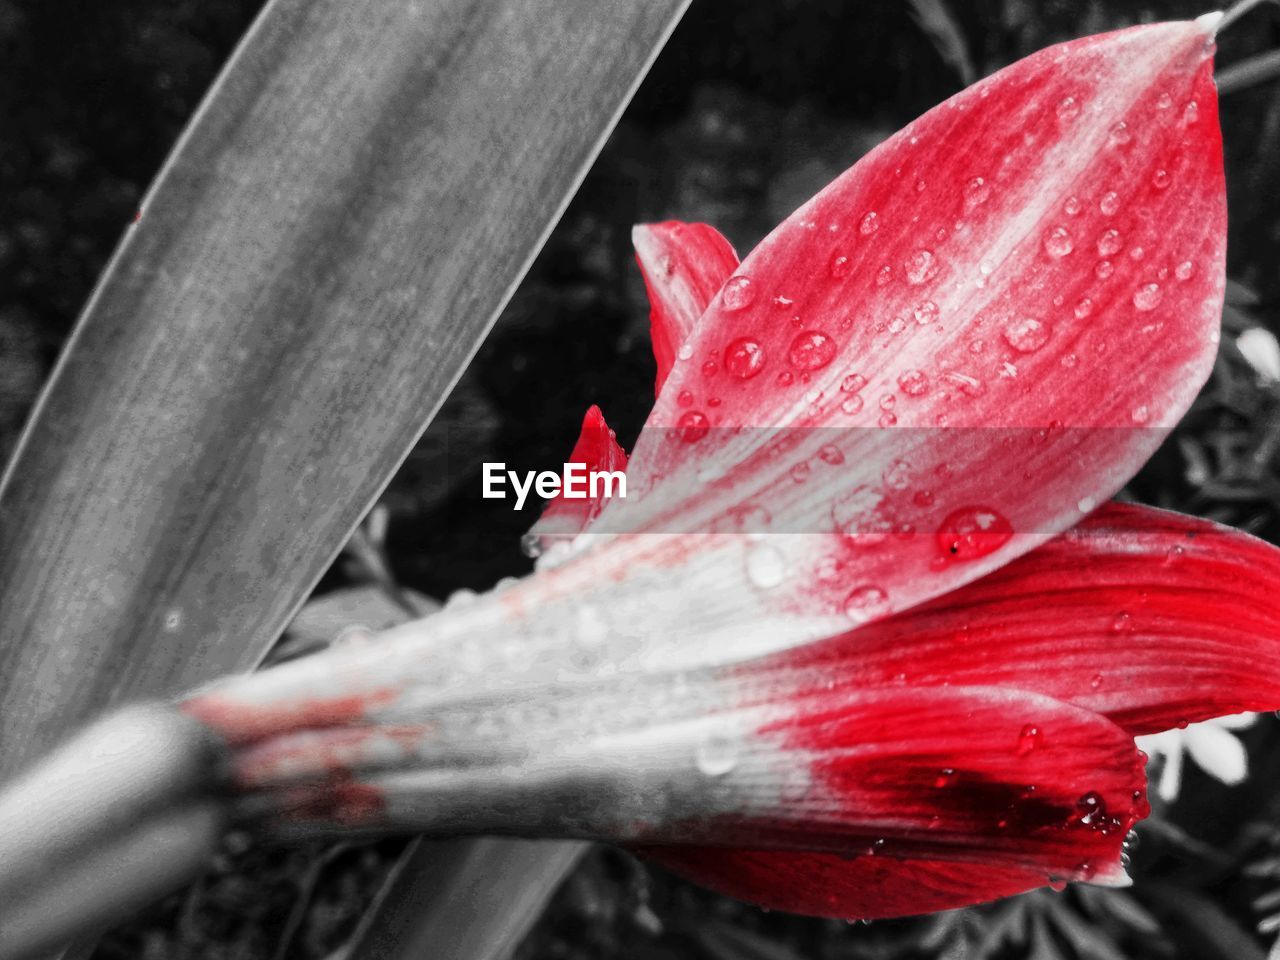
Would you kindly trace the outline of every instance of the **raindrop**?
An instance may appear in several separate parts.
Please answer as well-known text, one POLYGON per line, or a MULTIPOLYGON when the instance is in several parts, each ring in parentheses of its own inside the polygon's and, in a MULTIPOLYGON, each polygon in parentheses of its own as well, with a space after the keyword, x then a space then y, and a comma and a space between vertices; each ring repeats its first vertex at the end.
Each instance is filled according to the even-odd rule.
POLYGON ((1028 756, 1041 746, 1043 742, 1043 733, 1036 725, 1028 724, 1021 729, 1015 750, 1015 754, 1020 757, 1028 756))
POLYGON ((1152 183, 1155 188, 1163 190, 1168 187, 1171 177, 1167 170, 1163 169, 1157 169, 1152 176, 1152 183))
POLYGON ((1183 261, 1176 266, 1175 271, 1175 276, 1179 281, 1184 281, 1190 278, 1193 272, 1194 267, 1191 261, 1183 261))
POLYGON ((1099 208, 1102 213, 1109 216, 1115 214, 1119 207, 1119 201, 1118 194, 1114 191, 1109 191, 1101 197, 1099 204, 1099 208))
POLYGON ((765 353, 759 342, 752 338, 737 338, 729 344, 726 350, 724 363, 726 368, 731 375, 740 379, 749 379, 760 373, 765 364, 765 353))
POLYGON ((179 631, 183 624, 183 613, 181 608, 175 607, 168 610, 165 614, 163 620, 163 626, 165 631, 171 633, 179 631))
POLYGON ((1131 134, 1125 121, 1119 121, 1110 128, 1109 135, 1109 141, 1112 146, 1122 146, 1130 142, 1131 138, 1131 134))
POLYGON ((902 373, 897 380, 900 389, 909 396, 917 397, 926 394, 929 388, 928 376, 921 371, 912 369, 902 373))
POLYGON ((927 325, 936 321, 939 315, 939 309, 936 303, 931 300, 926 300, 916 306, 913 310, 913 315, 918 325, 927 325))
POLYGON ((1123 242, 1119 231, 1115 229, 1107 229, 1099 238, 1097 242, 1097 249, 1099 254, 1104 257, 1109 257, 1113 255, 1122 248, 1123 242))
POLYGON ((878 425, 882 428, 888 428, 897 424, 897 418, 895 414, 888 412, 881 414, 878 420, 878 425))
POLYGON ((990 554, 1005 544, 1013 535, 1012 525, 1004 516, 992 508, 980 506, 970 506, 955 510, 944 519, 937 532, 936 541, 940 552, 946 557, 961 561, 974 560, 990 554))
POLYGON ((848 275, 851 269, 851 265, 848 257, 838 253, 832 256, 829 267, 830 275, 835 279, 841 279, 848 275))
POLYGON ((1110 277, 1114 271, 1114 267, 1110 260, 1099 260, 1095 267, 1095 275, 1100 279, 1106 279, 1110 277))
POLYGON ((1150 282, 1142 286, 1133 294, 1132 301, 1137 309, 1144 312, 1154 310, 1159 304, 1163 295, 1162 291, 1158 283, 1150 282))
POLYGON ((1095 674, 1090 680, 1090 687, 1095 690, 1100 688, 1103 683, 1103 676, 1100 674, 1095 674))
POLYGON ((1111 632, 1122 633, 1130 632, 1133 628, 1132 617, 1127 611, 1120 611, 1113 616, 1111 623, 1111 632))
POLYGON ((893 410, 896 404, 896 399, 895 395, 890 393, 881 396, 879 400, 879 405, 882 410, 893 410))
POLYGON ((973 177, 966 183, 963 191, 965 211, 972 210, 986 201, 990 194, 990 188, 983 177, 973 177))
POLYGON ((861 396, 856 394, 844 400, 841 404, 841 410, 848 415, 853 415, 858 413, 864 408, 864 402, 861 396))
POLYGON ((874 211, 868 211, 861 219, 859 225, 859 232, 864 236, 874 234, 879 227, 879 223, 878 214, 874 211))
POLYGON ((1168 109, 1172 104, 1172 96, 1167 92, 1162 92, 1157 100, 1156 105, 1158 109, 1168 109))
POLYGON ((681 390, 677 397, 677 404, 682 407, 688 407, 692 405, 694 400, 694 396, 690 390, 681 390))
POLYGON ((1049 338, 1050 332, 1048 325, 1034 318, 1022 318, 1011 322, 1005 326, 1002 332, 1004 338, 1011 347, 1019 352, 1026 353, 1034 352, 1044 345, 1049 338))
POLYGON ((892 270, 891 266, 886 264, 880 267, 877 273, 875 282, 877 286, 884 286, 890 282, 892 275, 892 270))
POLYGON ((1074 216, 1078 214, 1081 208, 1081 202, 1077 196, 1071 195, 1064 204, 1064 211, 1070 216, 1074 216))
POLYGON ((1092 313, 1093 307, 1093 301, 1088 298, 1082 298, 1076 305, 1074 309, 1074 315, 1079 319, 1084 319, 1092 313))
POLYGON ((740 745, 736 739, 726 734, 710 734, 699 743, 695 753, 695 762, 700 772, 709 777, 717 777, 727 775, 736 767, 739 759, 740 745))
POLYGON ((808 463, 802 462, 794 465, 790 471, 790 475, 793 481, 797 483, 804 483, 810 475, 811 469, 808 463))
POLYGON ((679 438, 686 443, 694 443, 705 437, 709 432, 710 424, 706 415, 698 411, 688 411, 679 418, 676 427, 679 438))
POLYGON ((794 375, 789 371, 782 371, 777 375, 776 382, 782 386, 790 386, 794 381, 794 375))
POLYGON ((782 583, 786 578, 786 561, 780 550, 767 544, 755 544, 748 550, 745 560, 747 577, 753 585, 762 589, 771 589, 782 583))
POLYGON ((1185 123, 1191 124, 1197 122, 1199 115, 1199 109, 1197 101, 1193 99, 1189 101, 1184 108, 1183 117, 1185 123))
POLYGON ((901 316, 895 316, 888 325, 888 329, 891 333, 896 334, 901 333, 906 327, 906 322, 901 316))
POLYGON ((937 274, 939 267, 933 251, 923 249, 915 252, 912 256, 904 265, 908 282, 913 285, 920 285, 931 279, 937 274))
POLYGON ((910 465, 903 461, 898 460, 893 462, 883 471, 882 480, 887 488, 893 490, 904 490, 910 485, 911 477, 910 465))
POLYGON ((1091 512, 1096 508, 1097 504, 1094 498, 1086 497, 1080 499, 1077 503, 1077 508, 1083 515, 1091 512))
POLYGON ((881 587, 873 585, 863 585, 855 588, 846 596, 843 606, 844 614, 855 623, 863 623, 887 611, 888 605, 888 596, 881 587))
POLYGON ((788 356, 791 364, 802 370, 811 371, 820 369, 828 365, 835 356, 836 346, 833 340, 824 333, 814 330, 808 330, 797 335, 790 345, 788 356))
POLYGON ((828 444, 821 447, 818 452, 819 459, 830 465, 840 465, 845 462, 845 458, 841 450, 836 445, 828 444))
POLYGON ((942 768, 935 779, 934 784, 935 788, 943 788, 947 786, 954 780, 956 773, 955 768, 942 768))
POLYGON ((975 355, 982 353, 985 348, 985 342, 981 339, 974 339, 969 342, 967 346, 969 352, 975 355))
POLYGON ((844 392, 849 393, 856 393, 865 387, 867 380, 860 374, 854 373, 846 376, 842 381, 840 389, 844 392))
POLYGON ((713 360, 707 360, 702 366, 701 370, 704 377, 709 378, 714 377, 718 370, 718 364, 713 360))
POLYGON ((1132 410, 1130 415, 1132 420, 1135 424, 1142 425, 1147 423, 1150 418, 1150 411, 1147 405, 1140 405, 1132 410))
POLYGON ((754 301, 756 292, 749 277, 743 276, 738 276, 730 279, 726 282, 721 290, 721 300, 725 310, 734 311, 744 309, 754 301))
POLYGON ((1074 96, 1068 96, 1059 102, 1057 109, 1057 116, 1064 121, 1070 121, 1079 115, 1080 109, 1080 105, 1074 96))
POLYGON ((1064 257, 1073 251, 1073 240, 1068 230, 1060 225, 1053 228, 1043 239, 1043 247, 1051 257, 1058 258, 1064 257))
POLYGON ((678 359, 682 361, 687 361, 693 356, 693 349, 692 344, 685 342, 679 348, 677 352, 678 359))

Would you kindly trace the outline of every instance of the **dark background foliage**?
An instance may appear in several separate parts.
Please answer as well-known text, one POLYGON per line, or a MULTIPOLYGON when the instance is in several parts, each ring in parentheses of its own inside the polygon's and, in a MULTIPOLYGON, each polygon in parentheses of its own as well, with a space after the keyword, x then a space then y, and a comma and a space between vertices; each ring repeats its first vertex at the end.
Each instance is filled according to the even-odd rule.
MULTIPOLYGON (((788 212, 891 131, 961 87, 963 80, 904 4, 893 0, 696 0, 530 274, 440 417, 388 491, 390 560, 399 581, 434 597, 528 569, 515 544, 533 516, 479 497, 478 462, 505 459, 513 469, 541 469, 564 460, 587 404, 599 403, 627 446, 651 404, 653 376, 643 292, 628 243, 631 223, 671 217, 715 223, 743 253, 788 212)), ((0 461, 10 452, 31 404, 96 277, 177 135, 260 5, 258 0, 0 0, 0 461)), ((1177 806, 1159 809, 1134 860, 1139 882, 1132 895, 1090 891, 1036 895, 1000 907, 929 920, 857 927, 769 915, 690 888, 610 850, 591 856, 568 883, 523 951, 526 957, 667 956, 731 958, 971 956, 1248 958, 1261 955, 1268 940, 1251 932, 1279 882, 1279 765, 1270 718, 1246 733, 1253 768, 1249 784, 1230 790, 1191 771, 1177 806)), ((201 884, 109 936, 102 957, 215 957, 326 956, 339 948, 398 845, 264 850, 238 840, 201 884)), ((1126 495, 1231 522, 1274 540, 1280 535, 1279 392, 1247 363, 1226 335, 1217 371, 1193 413, 1126 495)), ((1222 104, 1230 200, 1229 274, 1236 281, 1226 331, 1280 325, 1280 82, 1235 91, 1222 104)), ((1205 8, 1184 0, 953 0, 948 6, 976 73, 985 74, 1049 43, 1137 22, 1197 15, 1205 8)), ((1278 46, 1280 18, 1263 9, 1221 38, 1220 65, 1278 46)), ((345 566, 327 576, 322 590, 361 576, 345 566)))

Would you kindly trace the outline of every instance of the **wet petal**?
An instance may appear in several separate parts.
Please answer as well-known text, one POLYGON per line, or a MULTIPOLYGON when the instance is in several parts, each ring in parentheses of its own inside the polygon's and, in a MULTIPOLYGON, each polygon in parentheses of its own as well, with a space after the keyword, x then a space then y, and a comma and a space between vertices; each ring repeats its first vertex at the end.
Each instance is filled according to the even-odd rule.
POLYGON ((677 359, 678 351, 718 290, 739 264, 738 257, 726 238, 707 224, 666 221, 661 223, 636 225, 632 232, 633 243, 650 302, 651 340, 657 366, 656 390, 660 391, 677 359))
POLYGON ((1133 734, 1147 734, 1241 710, 1280 709, 1280 549, 1241 532, 1200 519, 1135 505, 1109 504, 1064 535, 978 581, 930 603, 839 637, 741 667, 739 673, 754 691, 743 696, 777 696, 788 690, 818 690, 834 682, 854 686, 892 682, 915 684, 988 684, 1034 690, 1104 714, 1133 734))

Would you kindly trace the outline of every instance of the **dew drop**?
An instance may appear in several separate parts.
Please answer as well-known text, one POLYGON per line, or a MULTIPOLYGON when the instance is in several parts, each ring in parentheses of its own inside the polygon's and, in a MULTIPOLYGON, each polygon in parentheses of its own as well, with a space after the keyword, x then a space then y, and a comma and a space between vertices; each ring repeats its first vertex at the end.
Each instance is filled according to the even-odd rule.
POLYGON ((892 270, 891 266, 886 264, 881 266, 877 273, 875 281, 877 286, 884 286, 889 283, 892 278, 892 270))
POLYGON ((882 410, 892 410, 896 404, 896 399, 895 395, 890 393, 881 396, 879 400, 879 405, 882 410))
POLYGON ((888 428, 896 425, 898 421, 896 415, 890 412, 884 412, 879 418, 877 422, 881 428, 888 428))
POLYGON ((861 219, 859 223, 859 231, 863 236, 868 236, 876 232, 879 228, 879 221, 878 214, 874 211, 868 211, 861 219))
POLYGON ((1043 346, 1049 338, 1050 332, 1048 325, 1034 318, 1022 318, 1011 322, 1005 326, 1002 332, 1004 338, 1011 347, 1019 352, 1026 353, 1034 352, 1043 346))
POLYGON ((1174 273, 1176 278, 1181 281, 1189 279, 1193 273, 1194 267, 1191 261, 1183 261, 1176 266, 1174 273))
POLYGON ((728 280, 721 289, 721 300, 725 310, 734 311, 744 309, 755 300, 756 292, 750 278, 745 276, 737 276, 728 280))
POLYGON ((1074 314, 1076 318, 1083 319, 1089 316, 1093 310, 1093 301, 1089 298, 1083 298, 1074 306, 1074 314))
POLYGON ((794 381, 794 375, 789 371, 783 371, 778 374, 776 381, 779 386, 790 386, 794 381))
POLYGON ((845 462, 845 458, 841 450, 836 446, 832 444, 828 444, 821 447, 818 452, 819 459, 830 465, 840 465, 845 462))
POLYGON ((886 612, 888 607, 888 597, 885 591, 878 586, 869 584, 856 587, 845 597, 843 608, 845 614, 852 622, 860 624, 872 619, 886 612))
POLYGON ((786 561, 780 550, 767 544, 756 543, 746 552, 745 562, 747 577, 754 586, 761 589, 771 589, 782 583, 786 578, 786 561))
POLYGON ((927 249, 922 249, 915 252, 904 264, 906 279, 911 285, 920 285, 931 279, 937 274, 939 267, 935 254, 927 249))
POLYGON ((860 374, 854 373, 848 375, 842 380, 840 389, 844 392, 849 393, 856 393, 865 387, 867 380, 860 374))
POLYGON ((813 371, 827 366, 835 357, 836 346, 833 340, 824 333, 814 330, 808 330, 797 335, 791 343, 788 356, 791 364, 802 370, 813 371))
POLYGON ((1142 425, 1147 423, 1150 418, 1150 411, 1148 406, 1144 405, 1140 405, 1132 410, 1130 415, 1131 419, 1135 424, 1142 425))
POLYGON ((1096 264, 1094 272, 1099 279, 1107 279, 1114 273, 1114 265, 1108 260, 1103 259, 1096 264))
POLYGON ((720 777, 728 774, 736 767, 739 759, 740 745, 736 739, 724 734, 707 735, 698 745, 695 754, 695 762, 700 772, 709 777, 720 777))
POLYGON ((809 477, 811 470, 810 465, 805 462, 794 464, 790 471, 790 475, 793 481, 797 483, 804 483, 809 477))
POLYGON ((888 324, 888 331, 894 334, 901 333, 906 327, 906 322, 901 316, 895 316, 888 324))
POLYGON ((1133 629, 1132 620, 1132 616, 1126 611, 1120 611, 1112 618, 1111 625, 1111 631, 1117 633, 1125 633, 1129 632, 1133 629))
POLYGON ((1113 146, 1122 146, 1130 142, 1132 137, 1127 125, 1124 121, 1119 121, 1110 128, 1109 135, 1109 143, 1113 146))
POLYGON ((889 489, 898 491, 905 490, 911 483, 911 468, 905 461, 898 460, 893 462, 883 471, 882 478, 885 486, 889 489))
POLYGON ((1102 686, 1104 677, 1100 674, 1094 674, 1090 680, 1090 685, 1091 689, 1098 689, 1102 686))
POLYGON ((983 177, 974 177, 967 181, 963 189, 964 205, 966 211, 972 210, 986 201, 990 195, 990 188, 983 177))
POLYGON ((1197 101, 1193 99, 1184 106, 1183 117, 1185 123, 1190 124, 1197 122, 1199 118, 1199 109, 1197 101))
POLYGON ((693 349, 692 344, 685 342, 679 348, 677 352, 677 358, 682 361, 688 361, 693 355, 693 349))
POLYGON ((1065 121, 1070 121, 1074 119, 1079 115, 1080 109, 1080 105, 1074 96, 1067 96, 1059 102, 1056 112, 1058 117, 1065 121))
POLYGON ((1064 205, 1064 211, 1070 216, 1075 216, 1080 212, 1081 206, 1081 202, 1078 196, 1072 195, 1067 200, 1064 205))
POLYGON ((676 425, 677 433, 681 441, 688 443, 694 443, 704 438, 709 432, 710 424, 706 415, 698 411, 688 411, 679 418, 676 425))
POLYGON ((1015 749, 1015 754, 1020 757, 1027 757, 1043 744, 1043 733, 1035 724, 1027 724, 1021 729, 1015 749))
POLYGON ((1099 238, 1097 242, 1097 249, 1099 254, 1104 257, 1109 257, 1113 255, 1121 249, 1123 245, 1122 237, 1118 230, 1113 228, 1105 231, 1099 238))
POLYGON ((861 396, 856 394, 842 401, 841 406, 841 411, 848 415, 854 415, 860 412, 864 406, 864 401, 861 396))
POLYGON ((1167 92, 1162 92, 1157 100, 1156 105, 1158 109, 1168 109, 1172 104, 1172 96, 1167 92))
POLYGON ((1163 190, 1169 186, 1171 179, 1169 172, 1162 168, 1157 170, 1153 173, 1152 180, 1152 185, 1157 189, 1163 190))
POLYGON ((913 310, 913 316, 918 325, 927 325, 936 321, 939 315, 939 309, 936 303, 931 300, 926 300, 916 306, 913 310))
POLYGON ((928 392, 929 382, 927 375, 921 371, 912 369, 904 372, 897 379, 898 386, 905 394, 915 397, 921 396, 928 392))
POLYGON ((1102 213, 1109 216, 1115 214, 1119 207, 1119 199, 1118 194, 1114 191, 1109 191, 1101 197, 1099 204, 1099 208, 1102 213))
POLYGON ((1005 544, 1013 535, 1013 527, 1003 515, 991 508, 980 506, 970 506, 955 510, 944 519, 937 532, 936 541, 941 555, 960 561, 974 560, 990 554, 1005 544))
POLYGON ((701 370, 704 378, 710 378, 715 376, 719 369, 717 363, 713 360, 709 360, 703 363, 701 370))
POLYGON ((829 272, 833 279, 840 279, 845 277, 850 273, 851 265, 849 258, 842 254, 836 253, 832 258, 829 265, 829 272))
POLYGON ((1132 301, 1137 309, 1145 312, 1154 310, 1161 301, 1163 293, 1158 283, 1150 282, 1142 286, 1133 294, 1132 301))
POLYGON ((1043 239, 1043 245, 1046 252, 1053 258, 1062 258, 1071 253, 1074 248, 1073 240, 1068 230, 1060 225, 1053 228, 1043 239))
POLYGON ((759 341, 744 337, 733 340, 726 349, 724 363, 727 370, 731 375, 739 379, 749 379, 760 373, 765 364, 765 353, 759 341))
POLYGON ((694 401, 694 396, 690 390, 682 390, 677 397, 677 404, 682 407, 688 407, 692 405, 694 401))

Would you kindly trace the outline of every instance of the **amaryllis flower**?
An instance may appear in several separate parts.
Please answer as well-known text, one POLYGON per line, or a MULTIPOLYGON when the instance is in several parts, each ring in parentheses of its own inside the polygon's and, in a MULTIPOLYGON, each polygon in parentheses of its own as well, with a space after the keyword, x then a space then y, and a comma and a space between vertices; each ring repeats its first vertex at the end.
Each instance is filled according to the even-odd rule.
POLYGON ((707 225, 669 223, 637 228, 634 242, 650 295, 660 394, 629 461, 594 408, 572 459, 628 472, 627 499, 554 502, 531 536, 548 549, 532 577, 368 641, 232 681, 188 699, 184 707, 226 738, 242 807, 282 831, 389 829, 585 837, 621 842, 705 884, 769 906, 832 916, 884 917, 947 908, 1072 879, 1122 883, 1121 841, 1146 810, 1144 760, 1133 737, 1227 713, 1280 706, 1279 552, 1232 529, 1147 508, 1104 504, 1162 442, 1207 377, 1215 354, 1224 284, 1225 205, 1211 56, 1215 17, 1127 29, 1046 49, 967 89, 887 140, 781 224, 740 265, 729 244, 707 225))

